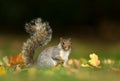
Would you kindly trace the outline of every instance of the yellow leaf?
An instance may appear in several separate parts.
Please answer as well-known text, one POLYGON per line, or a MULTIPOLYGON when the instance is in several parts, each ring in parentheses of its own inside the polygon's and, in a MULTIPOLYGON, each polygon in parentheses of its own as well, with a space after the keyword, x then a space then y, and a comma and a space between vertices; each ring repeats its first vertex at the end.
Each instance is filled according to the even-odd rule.
POLYGON ((6 73, 6 71, 4 67, 2 66, 0 66, 0 75, 5 75, 6 73))
POLYGON ((71 59, 68 60, 68 65, 72 65, 73 64, 73 60, 71 59))
POLYGON ((52 67, 52 70, 58 69, 62 67, 64 65, 60 64, 55 65, 57 66, 52 67))
POLYGON ((3 68, 3 64, 1 60, 0 63, 0 75, 5 75, 6 73, 6 71, 4 67, 3 68))
POLYGON ((81 64, 81 67, 91 67, 87 64, 81 64))
POLYGON ((81 64, 87 64, 87 60, 85 58, 81 58, 79 59, 80 63, 81 64))
POLYGON ((94 53, 92 54, 90 54, 90 60, 88 62, 89 64, 95 67, 98 67, 100 63, 100 60, 99 60, 97 55, 94 53))
POLYGON ((76 59, 71 59, 69 60, 68 61, 68 65, 69 65, 75 68, 79 68, 80 66, 80 61, 76 59))
POLYGON ((116 62, 114 60, 110 59, 104 59, 103 62, 105 64, 114 64, 116 62))
POLYGON ((8 57, 6 55, 4 58, 3 56, 3 61, 6 66, 10 66, 8 57))
POLYGON ((0 66, 4 65, 3 64, 1 60, 0 62, 0 66))

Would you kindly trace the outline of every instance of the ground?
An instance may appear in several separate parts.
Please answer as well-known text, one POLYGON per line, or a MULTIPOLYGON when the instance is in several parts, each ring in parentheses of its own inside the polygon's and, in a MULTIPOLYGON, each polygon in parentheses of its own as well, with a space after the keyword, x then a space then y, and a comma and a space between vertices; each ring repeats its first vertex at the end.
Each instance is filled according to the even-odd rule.
MULTIPOLYGON (((17 68, 17 71, 15 67, 6 67, 5 65, 3 69, 1 64, 0 68, 1 68, 3 72, 4 73, 0 75, 0 80, 3 81, 10 81, 14 80, 21 81, 27 80, 32 81, 38 80, 36 81, 44 81, 42 80, 49 81, 62 81, 60 80, 67 81, 102 81, 106 80, 111 81, 119 81, 120 77, 119 78, 120 74, 120 50, 119 52, 120 47, 120 43, 118 42, 110 42, 90 39, 83 39, 83 40, 76 38, 72 37, 72 50, 69 59, 69 64, 67 67, 63 67, 60 65, 50 68, 36 69, 35 67, 29 68, 17 68), (95 53, 100 61, 100 64, 98 64, 95 66, 94 66, 93 62, 94 63, 96 64, 98 60, 95 60, 95 58, 90 58, 90 54, 92 54, 95 53), (89 63, 90 60, 90 62, 92 61, 93 63, 89 63), (5 69, 5 73, 4 71, 5 69)), ((9 58, 11 56, 17 55, 20 51, 23 43, 25 40, 26 42, 27 36, 9 35, 1 35, 0 38, 0 61, 2 61, 3 57, 6 56, 9 58)), ((59 40, 60 39, 54 38, 53 39, 47 46, 40 48, 36 51, 36 54, 34 58, 35 60, 41 50, 52 45, 58 44, 59 40)))

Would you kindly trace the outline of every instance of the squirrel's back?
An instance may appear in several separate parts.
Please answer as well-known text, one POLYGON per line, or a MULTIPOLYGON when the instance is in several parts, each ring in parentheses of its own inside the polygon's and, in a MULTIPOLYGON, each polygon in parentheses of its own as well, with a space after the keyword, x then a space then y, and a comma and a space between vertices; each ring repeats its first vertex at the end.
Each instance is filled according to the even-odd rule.
POLYGON ((38 18, 31 21, 31 22, 26 24, 25 27, 26 31, 30 34, 30 37, 23 45, 21 53, 23 54, 23 57, 24 61, 26 64, 28 66, 34 63, 33 58, 35 51, 37 48, 47 44, 51 39, 52 37, 52 30, 48 23, 46 22, 42 22, 41 18, 38 18))

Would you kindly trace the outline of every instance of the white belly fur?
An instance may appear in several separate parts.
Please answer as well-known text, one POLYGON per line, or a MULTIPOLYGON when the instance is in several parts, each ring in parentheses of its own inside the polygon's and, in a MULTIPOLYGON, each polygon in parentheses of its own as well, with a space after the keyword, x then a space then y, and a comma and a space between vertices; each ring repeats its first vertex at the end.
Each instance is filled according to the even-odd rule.
POLYGON ((65 61, 68 60, 68 57, 70 53, 70 51, 66 51, 62 50, 60 51, 60 55, 65 61))

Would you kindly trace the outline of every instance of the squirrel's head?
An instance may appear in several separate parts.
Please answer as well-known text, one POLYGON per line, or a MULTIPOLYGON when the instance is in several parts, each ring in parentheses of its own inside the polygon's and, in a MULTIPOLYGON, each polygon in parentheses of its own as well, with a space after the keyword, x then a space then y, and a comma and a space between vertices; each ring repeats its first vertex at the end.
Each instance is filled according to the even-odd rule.
POLYGON ((60 40, 61 47, 64 49, 62 50, 69 51, 67 50, 71 49, 72 41, 71 43, 71 38, 69 38, 65 39, 61 37, 60 40))

